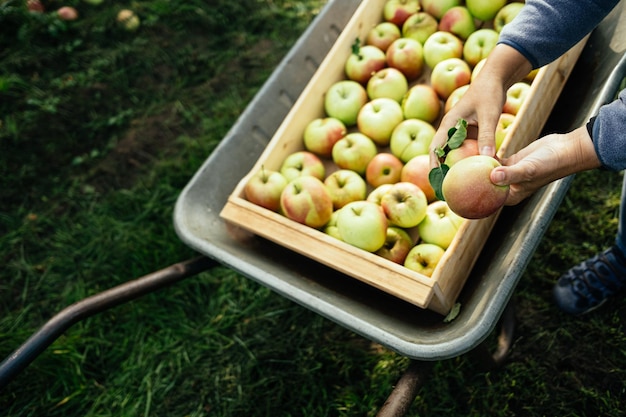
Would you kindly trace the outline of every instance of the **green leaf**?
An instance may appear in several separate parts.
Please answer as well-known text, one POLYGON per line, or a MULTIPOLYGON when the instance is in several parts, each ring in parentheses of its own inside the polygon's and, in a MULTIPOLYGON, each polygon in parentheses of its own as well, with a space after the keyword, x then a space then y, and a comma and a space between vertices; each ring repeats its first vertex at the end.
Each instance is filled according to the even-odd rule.
POLYGON ((442 193, 442 184, 445 176, 450 168, 445 164, 441 164, 440 166, 432 169, 429 173, 429 181, 434 191, 437 198, 442 201, 446 201, 445 200, 442 193))
POLYGON ((459 119, 455 127, 448 131, 448 137, 447 146, 451 149, 455 149, 461 146, 461 145, 467 136, 467 122, 463 119, 459 119), (451 130, 454 133, 450 134, 451 130))
POLYGON ((361 48, 360 42, 361 42, 359 38, 356 38, 354 43, 352 44, 351 49, 353 54, 358 55, 359 55, 360 51, 360 46, 361 48))
POLYGON ((444 319, 444 323, 448 323, 453 321, 458 315, 460 312, 461 308, 461 304, 459 303, 455 303, 455 304, 452 308, 449 313, 444 319))

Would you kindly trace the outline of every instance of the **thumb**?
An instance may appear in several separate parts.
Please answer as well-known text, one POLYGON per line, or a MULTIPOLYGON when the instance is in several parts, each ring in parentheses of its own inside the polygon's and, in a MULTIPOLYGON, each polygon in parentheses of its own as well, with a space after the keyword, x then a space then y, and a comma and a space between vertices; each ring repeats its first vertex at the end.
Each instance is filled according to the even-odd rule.
POLYGON ((502 186, 509 185, 514 182, 510 178, 510 171, 508 167, 504 166, 500 166, 493 169, 490 174, 490 179, 493 184, 502 186))

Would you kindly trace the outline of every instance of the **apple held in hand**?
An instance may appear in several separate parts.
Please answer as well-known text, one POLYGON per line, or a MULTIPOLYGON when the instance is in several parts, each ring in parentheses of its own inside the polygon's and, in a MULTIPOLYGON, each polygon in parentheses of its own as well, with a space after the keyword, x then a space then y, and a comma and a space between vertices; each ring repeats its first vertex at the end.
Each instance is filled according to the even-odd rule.
POLYGON ((286 178, 288 182, 300 176, 307 175, 313 176, 321 180, 323 180, 325 176, 325 167, 321 159, 316 155, 308 151, 298 151, 289 155, 284 159, 279 172, 286 178))
POLYGON ((511 132, 513 124, 515 120, 515 115, 507 113, 502 113, 499 118, 495 133, 495 139, 496 151, 499 150, 507 136, 511 132))
POLYGON ((492 183, 490 179, 491 170, 501 165, 496 159, 485 155, 475 155, 460 160, 451 167, 445 176, 442 183, 442 193, 451 210, 462 217, 470 219, 478 219, 487 217, 494 213, 504 205, 509 192, 509 186, 499 186, 492 183))
POLYGON ((409 89, 405 95, 401 103, 405 120, 406 119, 419 119, 432 124, 437 120, 441 112, 441 101, 436 91, 429 84, 416 84, 409 89))
POLYGON ((474 18, 466 7, 462 6, 454 6, 446 11, 439 21, 439 30, 449 32, 457 36, 462 40, 466 40, 476 29, 474 18))
POLYGON ((426 214, 426 209, 428 204, 427 199, 424 193, 419 187, 414 184, 406 182, 398 182, 391 187, 383 196, 381 200, 381 206, 387 218, 391 224, 404 228, 411 228, 417 226, 424 218, 426 214))
POLYGON ((333 212, 333 205, 331 197, 324 183, 316 177, 307 175, 296 178, 288 183, 281 194, 280 200, 282 213, 288 218, 299 223, 315 228, 320 228, 327 224, 330 219, 333 212))
POLYGON ((438 28, 438 21, 431 14, 421 11, 420 11, 407 18, 402 27, 402 37, 416 40, 423 45, 429 36, 436 32, 438 28))
POLYGON ((447 249, 456 235, 458 230, 463 223, 464 219, 451 210, 446 202, 442 201, 436 201, 428 205, 426 212, 426 216, 418 226, 419 234, 422 242, 434 244, 444 249, 447 249))
POLYGON ((278 212, 280 208, 280 199, 282 192, 288 183, 283 175, 276 171, 266 170, 263 167, 249 179, 244 188, 244 194, 247 200, 255 204, 273 211, 278 212))
POLYGON ((376 252, 384 245, 386 240, 388 223, 382 208, 374 203, 363 201, 356 201, 350 203, 342 208, 339 212, 337 219, 337 226, 339 234, 344 242, 369 252, 376 252))
POLYGON ((345 73, 349 80, 355 81, 365 86, 372 75, 386 66, 386 57, 385 52, 373 45, 366 45, 360 46, 358 40, 353 47, 353 51, 345 63, 345 73))
POLYGON ((377 98, 370 101, 363 106, 360 111, 357 118, 357 126, 359 131, 370 138, 378 145, 383 146, 388 146, 391 135, 396 126, 404 120, 403 112, 399 102, 389 98, 377 98))
POLYGON ((365 41, 367 45, 372 45, 377 47, 385 53, 393 41, 401 37, 401 31, 398 25, 390 22, 381 22, 368 31, 365 41))
POLYGON ((394 184, 399 181, 404 164, 394 155, 390 153, 382 152, 376 155, 369 163, 366 170, 366 180, 371 186, 376 187, 385 184, 394 184))
POLYGON ((359 132, 351 132, 337 142, 333 148, 332 153, 332 158, 335 164, 341 169, 346 169, 354 171, 359 174, 364 175, 368 164, 378 152, 376 145, 369 137, 359 132))
POLYGON ((437 245, 426 243, 420 243, 412 248, 405 260, 404 266, 409 269, 417 272, 428 277, 431 277, 444 254, 445 250, 437 245))
POLYGON ((449 32, 441 31, 437 31, 427 38, 423 46, 423 53, 425 62, 430 68, 434 68, 439 62, 449 58, 462 58, 463 54, 463 43, 460 38, 449 32))
POLYGON ((401 172, 400 181, 413 183, 419 187, 424 193, 429 203, 436 200, 435 192, 429 180, 429 174, 431 169, 430 164, 430 158, 429 154, 423 154, 411 158, 404 166, 401 172))
POLYGON ((417 155, 428 154, 430 145, 437 130, 429 123, 419 119, 406 119, 397 126, 392 133, 389 145, 391 153, 398 157, 404 164, 417 155))
POLYGON ((507 0, 466 0, 466 6, 474 17, 482 21, 488 21, 494 19, 499 10, 507 3, 507 0))
POLYGON ((365 200, 367 193, 367 185, 364 179, 357 173, 351 170, 339 170, 330 174, 324 181, 324 183, 331 196, 333 202, 333 206, 335 210, 343 207, 353 201, 365 200))
POLYGON ((494 18, 493 25, 495 30, 499 33, 503 29, 505 25, 511 22, 523 8, 524 4, 523 2, 513 2, 503 6, 497 13, 494 18))
POLYGON ((431 72, 431 84, 441 99, 446 100, 453 91, 464 85, 469 84, 471 76, 471 70, 469 66, 464 60, 457 58, 452 58, 439 62, 431 72))
POLYGON ((482 28, 484 29, 479 29, 472 33, 466 40, 463 49, 463 59, 472 67, 478 64, 478 62, 487 57, 496 45, 499 38, 499 33, 492 29, 488 28, 482 28))
POLYGON ((324 117, 315 119, 308 123, 303 134, 303 140, 306 150, 322 157, 330 157, 332 154, 332 149, 336 142, 342 138, 347 134, 346 126, 339 119, 331 117, 324 117))
POLYGON ((373 75, 368 82, 366 88, 370 101, 379 98, 390 98, 400 103, 408 90, 408 82, 405 76, 400 70, 393 68, 384 68, 373 75))
POLYGON ((408 17, 420 10, 420 5, 418 0, 387 0, 383 7, 383 18, 386 22, 390 22, 400 27, 402 26, 408 17))
POLYGON ((356 124, 358 114, 360 110, 368 101, 367 93, 365 87, 355 81, 347 80, 342 80, 333 84, 327 91, 324 98, 324 106, 326 114, 341 121, 347 128, 356 124))
POLYGON ((382 257, 398 264, 403 265, 406 258, 409 252, 414 245, 413 240, 407 231, 399 227, 389 226, 387 229, 385 244, 378 250, 374 253, 382 257))
POLYGON ((451 150, 447 154, 444 163, 450 167, 451 167, 459 161, 466 158, 470 156, 479 155, 478 142, 476 139, 465 139, 459 147, 451 150))
POLYGON ((399 38, 390 45, 386 52, 387 63, 388 67, 400 70, 405 76, 408 82, 415 80, 422 74, 424 65, 423 50, 423 46, 419 41, 409 38, 399 38))
POLYGON ((433 16, 437 19, 441 19, 447 10, 453 7, 459 6, 461 4, 461 0, 421 0, 421 5, 423 10, 433 16))
POLYGON ((530 91, 531 87, 528 83, 522 81, 513 84, 507 91, 506 95, 506 99, 503 108, 503 112, 515 115, 518 113, 530 91))

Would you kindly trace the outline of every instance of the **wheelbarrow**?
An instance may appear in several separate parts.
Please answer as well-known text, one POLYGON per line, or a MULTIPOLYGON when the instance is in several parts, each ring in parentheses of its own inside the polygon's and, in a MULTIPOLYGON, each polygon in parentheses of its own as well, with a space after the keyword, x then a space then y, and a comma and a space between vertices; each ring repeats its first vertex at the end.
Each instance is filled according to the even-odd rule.
MULTIPOLYGON (((243 245, 232 237, 219 213, 236 184, 251 168, 314 73, 316 64, 322 61, 360 3, 356 0, 331 0, 314 20, 273 73, 225 137, 185 187, 177 200, 173 220, 179 239, 199 253, 199 257, 181 262, 80 301, 59 312, 0 364, 0 390, 6 386, 58 337, 74 324, 91 316, 175 283, 218 265, 225 265, 262 285, 352 331, 411 359, 411 363, 379 411, 379 416, 405 415, 423 381, 430 364, 469 353, 476 354, 486 367, 498 366, 504 362, 510 349, 514 332, 514 291, 574 177, 568 177, 549 184, 523 203, 503 210, 476 263, 458 299, 461 310, 452 321, 444 321, 441 315, 410 305, 365 284, 359 283, 337 271, 268 241, 243 245), (492 348, 486 339, 497 331, 497 344, 492 348)), ((626 73, 626 37, 617 30, 624 25, 623 7, 619 6, 591 35, 545 127, 545 131, 565 131, 584 124, 605 103, 613 99, 626 73)))

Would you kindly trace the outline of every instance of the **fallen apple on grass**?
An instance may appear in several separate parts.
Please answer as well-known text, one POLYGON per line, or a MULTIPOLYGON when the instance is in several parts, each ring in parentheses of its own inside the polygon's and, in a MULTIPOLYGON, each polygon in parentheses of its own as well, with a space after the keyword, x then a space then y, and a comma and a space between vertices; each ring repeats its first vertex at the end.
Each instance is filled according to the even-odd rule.
POLYGON ((411 228, 417 226, 425 217, 428 204, 427 199, 423 191, 417 185, 407 182, 399 182, 392 185, 389 189, 382 197, 381 202, 381 206, 387 218, 392 225, 398 226, 404 228, 411 228))
POLYGON ((387 230, 385 242, 383 246, 374 253, 382 257, 398 264, 403 265, 406 258, 411 249, 415 245, 412 238, 407 231, 401 228, 393 226, 389 226, 387 230))
POLYGON ((384 246, 386 240, 388 223, 381 206, 371 202, 365 201, 354 201, 341 208, 337 217, 337 227, 341 240, 351 245, 370 252, 375 252, 384 246))
POLYGON ((323 182, 317 178, 309 175, 305 175, 296 178, 287 184, 282 192, 280 201, 282 213, 289 219, 313 228, 320 228, 326 225, 330 219, 333 212, 333 205, 331 196, 323 182))
POLYGON ((341 169, 330 174, 324 181, 333 202, 333 206, 335 210, 343 207, 353 201, 365 200, 367 193, 367 185, 364 179, 357 173, 351 170, 341 170, 341 169))
POLYGON ((434 244, 426 243, 420 243, 412 248, 405 259, 404 266, 409 269, 417 272, 428 277, 431 277, 445 253, 444 249, 434 244))
POLYGON ((136 15, 134 11, 127 9, 123 9, 118 12, 116 20, 119 25, 123 28, 128 31, 134 31, 138 29, 140 25, 140 18, 136 15))
POLYGON ((284 176, 277 171, 267 170, 262 168, 249 179, 244 187, 244 194, 247 200, 260 206, 276 212, 280 211, 280 199, 282 192, 288 183, 284 176))

